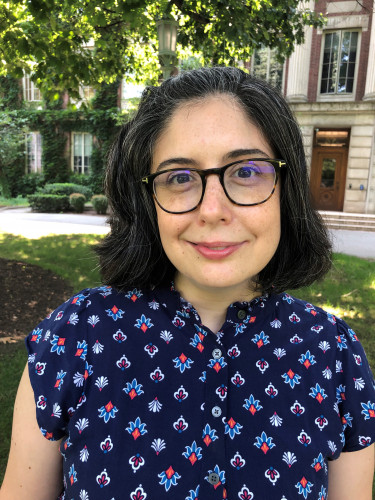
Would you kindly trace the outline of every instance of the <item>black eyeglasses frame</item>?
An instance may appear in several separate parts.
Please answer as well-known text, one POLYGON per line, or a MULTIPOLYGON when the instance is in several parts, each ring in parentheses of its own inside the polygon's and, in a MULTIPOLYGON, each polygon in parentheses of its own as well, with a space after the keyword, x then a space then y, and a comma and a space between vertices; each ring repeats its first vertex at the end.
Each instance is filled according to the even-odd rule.
POLYGON ((234 204, 240 206, 254 206, 262 204, 269 200, 272 196, 274 194, 279 177, 281 169, 286 166, 285 160, 264 158, 247 158, 245 159, 237 160, 221 167, 218 167, 204 170, 186 167, 186 169, 197 173, 201 177, 202 183, 202 194, 198 203, 191 209, 181 212, 176 212, 165 209, 158 200, 154 188, 154 179, 160 175, 169 172, 178 171, 184 168, 183 167, 164 170, 142 177, 141 181, 145 186, 148 192, 153 195, 156 202, 163 211, 172 214, 181 214, 188 213, 195 210, 201 203, 205 194, 206 182, 206 177, 213 174, 219 176, 220 183, 228 199, 234 204), (275 180, 273 188, 269 196, 264 200, 260 202, 249 204, 238 203, 231 198, 226 190, 224 183, 224 175, 226 170, 230 167, 248 161, 264 161, 269 163, 275 168, 275 180))

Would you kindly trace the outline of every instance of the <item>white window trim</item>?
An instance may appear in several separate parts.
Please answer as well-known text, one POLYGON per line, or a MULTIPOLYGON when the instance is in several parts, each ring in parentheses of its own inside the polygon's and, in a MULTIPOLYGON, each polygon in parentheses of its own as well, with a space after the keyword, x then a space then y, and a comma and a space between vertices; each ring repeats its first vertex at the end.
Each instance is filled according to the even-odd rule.
POLYGON ((23 97, 26 102, 41 102, 42 98, 39 88, 36 87, 29 74, 24 74, 22 81, 23 87, 23 97), (37 91, 39 94, 39 99, 35 99, 35 95, 37 91), (27 93, 29 92, 31 98, 28 98, 27 93))
MULTIPOLYGON (((270 82, 270 77, 271 55, 271 48, 269 47, 264 47, 267 48, 267 73, 266 80, 269 84, 270 82)), ((281 86, 280 90, 283 94, 284 93, 285 83, 286 73, 285 69, 286 61, 282 64, 282 71, 281 86)), ((250 62, 250 75, 254 75, 255 54, 256 48, 252 54, 250 62)))
MULTIPOLYGON (((91 166, 87 168, 89 169, 87 173, 84 172, 84 165, 82 165, 83 169, 79 172, 75 172, 74 169, 74 136, 77 135, 86 136, 90 136, 92 141, 93 139, 93 135, 87 132, 71 132, 71 171, 74 173, 85 175, 89 175, 90 174, 91 166)), ((84 148, 84 136, 82 141, 83 147, 84 148)), ((81 154, 81 158, 84 158, 84 155, 81 154)), ((92 153, 92 149, 91 148, 91 153, 92 153)), ((92 159, 92 154, 91 155, 90 159, 91 157, 92 159)))
POLYGON ((361 41, 362 33, 360 29, 344 28, 346 29, 341 29, 325 30, 322 35, 320 59, 319 60, 319 70, 317 86, 317 102, 334 102, 351 101, 355 101, 356 91, 357 89, 358 71, 360 56, 361 41), (322 66, 324 51, 325 39, 325 35, 329 33, 334 33, 338 31, 358 32, 358 35, 356 61, 354 76, 353 87, 353 93, 340 93, 342 94, 334 93, 321 93, 320 90, 321 86, 322 66))
POLYGON ((25 141, 25 150, 26 148, 25 161, 26 159, 25 170, 26 174, 31 173, 42 173, 42 140, 41 135, 39 131, 31 131, 26 134, 25 141), (34 158, 35 160, 35 168, 29 170, 30 162, 29 149, 28 151, 29 143, 28 145, 30 135, 36 135, 35 142, 34 158), (39 143, 39 148, 37 147, 39 143), (39 150, 40 147, 40 152, 39 150))

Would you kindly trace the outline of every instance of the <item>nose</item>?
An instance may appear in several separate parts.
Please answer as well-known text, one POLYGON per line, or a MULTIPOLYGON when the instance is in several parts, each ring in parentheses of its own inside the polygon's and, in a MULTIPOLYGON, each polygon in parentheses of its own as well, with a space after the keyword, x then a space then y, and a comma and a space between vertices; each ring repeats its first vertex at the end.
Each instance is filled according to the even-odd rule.
POLYGON ((231 219, 231 206, 232 204, 226 195, 222 186, 218 175, 213 174, 206 177, 206 184, 203 198, 199 208, 199 217, 202 223, 215 223, 220 221, 227 222, 231 219))

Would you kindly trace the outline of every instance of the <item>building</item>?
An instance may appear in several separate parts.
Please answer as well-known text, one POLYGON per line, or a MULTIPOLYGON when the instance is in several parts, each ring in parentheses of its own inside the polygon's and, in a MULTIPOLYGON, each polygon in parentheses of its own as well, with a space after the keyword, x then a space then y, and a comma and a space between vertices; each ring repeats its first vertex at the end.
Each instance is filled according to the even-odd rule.
MULTIPOLYGON (((75 174, 89 174, 91 169, 91 162, 95 138, 92 133, 80 130, 72 130, 66 133, 66 144, 65 153, 71 172, 75 174)), ((43 144, 43 137, 39 130, 31 130, 27 135, 26 139, 25 158, 25 173, 41 173, 43 170, 42 158, 43 144)), ((31 80, 29 75, 25 75, 22 80, 22 96, 26 108, 43 110, 43 102, 41 93, 31 80)), ((119 111, 126 111, 131 103, 132 99, 140 96, 141 90, 139 86, 130 84, 122 80, 118 90, 117 105, 119 111)), ((71 100, 68 95, 64 95, 64 101, 63 106, 65 109, 69 100, 79 110, 83 103, 87 104, 91 101, 95 94, 93 87, 83 85, 80 89, 80 100, 71 100)))
MULTIPOLYGON (((319 210, 371 214, 375 214, 375 27, 374 19, 375 0, 309 0, 308 7, 324 14, 328 21, 322 29, 307 28, 304 45, 297 46, 291 57, 281 66, 275 59, 275 51, 266 48, 256 51, 248 68, 255 75, 266 78, 273 84, 281 87, 299 122, 302 130, 310 175, 311 192, 314 204, 319 210)), ((72 172, 86 174, 90 171, 93 137, 89 132, 71 130, 66 152, 72 172)), ((32 131, 27 142, 27 172, 36 172, 42 170, 42 156, 43 140, 37 131, 32 131)), ((40 93, 26 76, 23 80, 24 99, 37 105, 41 98, 40 93)), ((122 81, 118 99, 118 109, 126 110, 129 97, 139 95, 139 88, 132 89, 134 94, 129 94, 129 87, 122 81)), ((82 88, 82 100, 89 100, 92 96, 92 88, 82 88)))
POLYGON ((375 214, 375 24, 374 20, 375 4, 373 0, 354 1, 350 0, 319 0, 310 2, 310 8, 322 13, 329 19, 323 29, 306 29, 305 44, 298 46, 284 67, 283 91, 301 125, 310 173, 311 194, 315 205, 320 210, 375 214))

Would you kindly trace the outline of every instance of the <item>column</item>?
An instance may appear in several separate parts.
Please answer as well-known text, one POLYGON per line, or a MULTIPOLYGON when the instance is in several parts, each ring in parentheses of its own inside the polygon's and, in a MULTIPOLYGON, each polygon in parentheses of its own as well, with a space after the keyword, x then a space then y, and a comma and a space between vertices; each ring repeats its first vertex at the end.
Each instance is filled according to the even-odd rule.
MULTIPOLYGON (((308 87, 310 68, 310 58, 313 28, 309 27, 305 27, 305 42, 301 45, 297 45, 292 55, 289 60, 288 77, 286 98, 290 103, 307 102, 308 96, 308 87)), ((311 10, 314 10, 315 1, 310 1, 307 7, 311 10)), ((305 2, 301 6, 306 7, 305 2)))
POLYGON ((368 62, 367 67, 366 81, 365 92, 363 100, 370 101, 375 101, 375 14, 374 16, 375 8, 375 0, 374 0, 373 5, 371 29, 369 48, 368 62))

